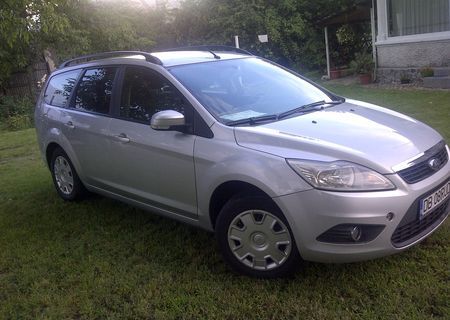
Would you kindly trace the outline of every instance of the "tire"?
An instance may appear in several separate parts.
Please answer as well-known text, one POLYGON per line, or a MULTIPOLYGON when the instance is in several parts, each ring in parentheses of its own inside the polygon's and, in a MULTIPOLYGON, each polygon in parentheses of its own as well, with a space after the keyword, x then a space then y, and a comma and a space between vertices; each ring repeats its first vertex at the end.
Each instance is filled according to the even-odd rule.
POLYGON ((253 277, 262 278, 272 278, 285 277, 293 274, 303 261, 297 249, 292 232, 282 212, 270 198, 258 196, 237 196, 228 201, 221 210, 217 219, 215 231, 218 244, 224 259, 233 270, 239 273, 253 277))
POLYGON ((50 166, 53 182, 55 186, 57 192, 62 199, 66 201, 72 201, 81 200, 88 193, 81 181, 72 163, 66 153, 60 148, 57 148, 53 153, 51 159, 50 166))

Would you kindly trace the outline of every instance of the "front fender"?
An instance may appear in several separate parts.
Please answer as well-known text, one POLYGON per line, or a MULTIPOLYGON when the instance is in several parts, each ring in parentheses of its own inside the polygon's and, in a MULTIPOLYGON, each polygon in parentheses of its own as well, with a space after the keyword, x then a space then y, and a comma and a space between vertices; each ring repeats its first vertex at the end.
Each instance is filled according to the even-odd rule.
POLYGON ((311 189, 313 188, 302 179, 289 167, 284 158, 258 151, 245 148, 237 145, 234 140, 204 139, 196 139, 194 155, 195 159, 197 193, 198 203, 198 215, 203 225, 211 225, 209 214, 209 210, 210 200, 215 190, 221 185, 226 182, 233 181, 241 181, 252 185, 260 189, 272 198, 293 193, 311 189))

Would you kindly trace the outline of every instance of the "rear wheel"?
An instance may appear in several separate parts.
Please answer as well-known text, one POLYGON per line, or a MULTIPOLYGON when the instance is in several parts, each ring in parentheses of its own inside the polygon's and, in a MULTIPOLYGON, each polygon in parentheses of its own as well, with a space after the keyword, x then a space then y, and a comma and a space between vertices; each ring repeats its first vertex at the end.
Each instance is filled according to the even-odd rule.
POLYGON ((293 273, 301 261, 292 233, 284 216, 272 200, 265 197, 236 197, 230 200, 222 209, 218 217, 216 227, 216 236, 225 261, 237 272, 256 277, 265 278, 283 277, 293 273))
POLYGON ((66 153, 62 149, 58 148, 53 153, 51 160, 50 167, 54 184, 57 191, 61 198, 68 201, 78 200, 82 198, 86 195, 86 190, 78 176, 77 172, 76 172, 74 167, 66 153))

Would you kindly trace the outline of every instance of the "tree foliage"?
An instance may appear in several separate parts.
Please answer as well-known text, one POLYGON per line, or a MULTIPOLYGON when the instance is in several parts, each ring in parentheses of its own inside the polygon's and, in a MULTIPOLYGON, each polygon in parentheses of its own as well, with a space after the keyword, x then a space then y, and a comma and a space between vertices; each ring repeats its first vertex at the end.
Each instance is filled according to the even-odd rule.
MULTIPOLYGON (((0 0, 0 84, 13 71, 24 67, 41 54, 44 49, 51 49, 59 59, 87 53, 111 50, 127 49, 146 50, 163 49, 169 47, 202 44, 224 44, 233 45, 234 35, 239 35, 241 46, 260 55, 273 59, 285 65, 301 69, 316 68, 324 64, 324 50, 323 31, 318 25, 317 21, 351 6, 355 4, 358 0, 218 0, 183 0, 177 9, 170 9, 165 5, 149 6, 146 0, 137 1, 101 0, 0 0), (257 39, 257 34, 269 34, 269 43, 260 43, 257 39)), ((341 34, 347 42, 349 32, 341 34)))
POLYGON ((213 0, 186 0, 175 14, 175 27, 177 45, 205 43, 233 44, 233 35, 239 35, 241 47, 275 60, 285 65, 301 69, 316 68, 324 64, 324 49, 323 30, 318 25, 318 21, 333 14, 347 9, 355 5, 359 1, 355 0, 252 0, 245 1, 233 0, 226 1, 213 0), (269 34, 269 43, 261 44, 257 38, 257 34, 269 34))
POLYGON ((64 33, 69 27, 67 18, 59 10, 61 2, 57 1, 50 2, 46 1, 8 0, 2 0, 0 10, 0 84, 13 70, 25 67, 33 57, 34 53, 52 43, 54 38, 64 33))
POLYGON ((0 0, 0 84, 8 77, 11 72, 24 68, 41 55, 44 49, 51 49, 60 60, 71 56, 100 51, 126 49, 149 50, 155 45, 154 34, 160 31, 168 21, 165 8, 149 10, 141 5, 131 7, 128 2, 119 0, 107 1, 72 0, 0 0))

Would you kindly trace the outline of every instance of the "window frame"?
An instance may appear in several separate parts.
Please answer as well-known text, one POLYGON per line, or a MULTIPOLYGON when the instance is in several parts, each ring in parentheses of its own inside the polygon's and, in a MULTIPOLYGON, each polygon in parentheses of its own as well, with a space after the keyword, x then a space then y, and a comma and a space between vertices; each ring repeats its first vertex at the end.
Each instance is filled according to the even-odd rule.
MULTIPOLYGON (((136 119, 126 118, 120 116, 120 107, 122 95, 123 84, 125 77, 126 68, 138 68, 155 74, 161 77, 171 84, 173 87, 180 95, 192 112, 192 122, 186 125, 190 125, 191 129, 186 131, 181 131, 185 134, 193 135, 209 139, 213 139, 214 134, 200 113, 196 109, 189 100, 177 87, 170 79, 160 72, 148 66, 129 64, 123 64, 117 73, 118 77, 113 88, 114 95, 112 100, 113 104, 111 116, 112 118, 137 124, 144 125, 151 129, 150 122, 140 121, 136 119)), ((177 132, 181 130, 173 130, 177 132)))
MULTIPOLYGON (((429 32, 420 33, 416 33, 404 35, 391 35, 391 23, 393 23, 393 21, 391 21, 392 15, 394 13, 391 12, 392 6, 392 1, 396 1, 394 0, 385 0, 386 2, 386 12, 387 32, 387 37, 390 38, 400 38, 398 37, 404 38, 427 35, 433 34, 433 35, 437 34, 441 34, 450 33, 450 29, 441 31, 429 32)), ((448 14, 450 20, 450 0, 446 0, 449 4, 449 10, 448 14)))
POLYGON ((115 100, 115 95, 117 95, 116 90, 115 91, 119 78, 119 72, 122 67, 121 65, 108 64, 106 65, 99 65, 82 68, 80 68, 82 71, 79 76, 72 92, 69 105, 67 109, 74 111, 101 116, 109 117, 113 117, 113 112, 115 100), (111 97, 109 105, 109 109, 108 113, 103 113, 75 108, 76 93, 81 83, 86 71, 95 69, 108 68, 108 67, 115 68, 115 74, 113 80, 113 84, 111 90, 111 97))
MULTIPOLYGON (((125 76, 127 68, 134 68, 143 70, 147 72, 152 73, 162 78, 172 85, 172 86, 176 91, 182 98, 188 107, 192 109, 193 113, 197 111, 195 109, 192 105, 188 100, 169 79, 162 74, 156 70, 144 66, 129 64, 121 67, 120 77, 117 83, 118 87, 116 91, 117 93, 116 100, 114 105, 113 116, 114 118, 135 123, 143 124, 149 126, 150 126, 150 121, 141 121, 141 120, 124 117, 120 115, 120 107, 122 95, 124 80, 125 82, 125 76)), ((191 118, 194 119, 194 116, 191 118)))
POLYGON ((388 0, 380 0, 377 4, 381 11, 378 11, 378 15, 377 20, 382 19, 382 24, 378 24, 377 35, 377 40, 375 45, 389 45, 394 44, 413 43, 431 41, 437 41, 450 40, 450 31, 444 31, 428 33, 424 33, 408 35, 396 36, 390 36, 390 20, 389 18, 390 12, 388 0))
POLYGON ((42 89, 44 94, 47 89, 50 82, 53 77, 69 72, 79 70, 80 72, 76 80, 67 103, 65 107, 56 106, 48 104, 43 100, 44 103, 52 107, 76 112, 96 115, 145 125, 150 128, 150 122, 146 122, 122 117, 120 117, 120 107, 122 90, 126 67, 141 68, 158 75, 170 83, 181 96, 192 111, 192 123, 188 124, 191 128, 190 132, 185 132, 183 133, 210 139, 214 137, 214 135, 210 127, 186 96, 182 93, 172 81, 159 71, 147 66, 132 64, 106 64, 104 65, 93 65, 86 67, 81 66, 73 67, 68 70, 62 70, 50 75, 42 89), (77 91, 82 78, 87 70, 94 69, 104 68, 106 67, 112 67, 116 69, 115 76, 113 80, 112 92, 109 111, 107 114, 84 110, 74 108, 76 96, 75 93, 77 91))

